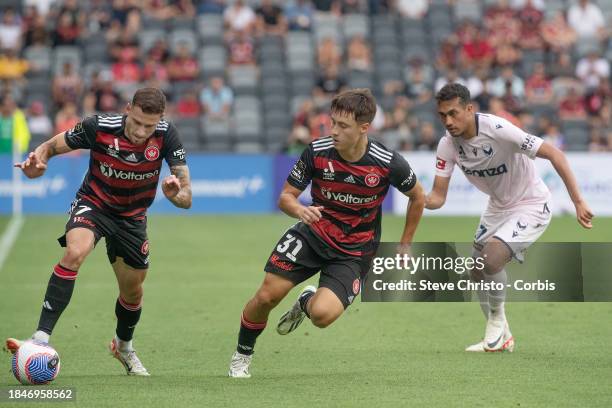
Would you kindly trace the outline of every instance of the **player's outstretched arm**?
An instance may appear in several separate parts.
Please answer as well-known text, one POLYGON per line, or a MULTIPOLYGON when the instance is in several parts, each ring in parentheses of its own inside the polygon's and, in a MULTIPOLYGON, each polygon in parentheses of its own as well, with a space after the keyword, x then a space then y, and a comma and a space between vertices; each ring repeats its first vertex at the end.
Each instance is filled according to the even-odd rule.
POLYGON ((444 205, 447 195, 450 181, 450 177, 435 176, 434 183, 432 190, 426 197, 425 208, 432 210, 440 208, 444 205))
POLYGON ((179 165, 170 167, 171 175, 165 178, 162 182, 162 190, 165 196, 177 207, 187 209, 191 208, 192 202, 192 193, 190 179, 190 174, 187 165, 179 165))
POLYGON ((34 151, 29 153, 27 158, 22 162, 13 164, 16 167, 20 167, 27 178, 34 178, 42 176, 46 170, 48 161, 53 156, 66 153, 72 150, 66 143, 64 137, 64 132, 63 132, 56 135, 47 141, 38 146, 34 151))
POLYGON ((323 206, 305 206, 300 203, 298 199, 302 191, 286 182, 285 182, 278 201, 278 208, 291 217, 296 218, 308 225, 318 221, 322 218, 323 206))
POLYGON ((407 207, 406 218, 404 229, 400 242, 403 245, 411 244, 422 215, 425 205, 426 197, 421 184, 417 181, 414 187, 404 194, 410 199, 407 207))
POLYGON ((569 165, 567 158, 563 152, 548 142, 543 142, 537 152, 535 156, 549 160, 563 181, 571 199, 574 204, 576 211, 577 220, 580 225, 588 229, 592 228, 592 222, 593 214, 585 200, 581 196, 576 179, 569 165))

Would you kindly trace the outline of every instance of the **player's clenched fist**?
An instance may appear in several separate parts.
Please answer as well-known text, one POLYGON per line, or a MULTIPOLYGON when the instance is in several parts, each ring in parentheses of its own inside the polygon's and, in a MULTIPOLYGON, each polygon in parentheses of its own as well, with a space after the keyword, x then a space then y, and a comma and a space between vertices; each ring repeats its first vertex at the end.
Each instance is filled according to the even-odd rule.
POLYGON ((306 224, 309 225, 320 220, 322 217, 322 211, 324 207, 320 206, 304 206, 300 208, 297 215, 299 219, 306 224))
POLYGON ((167 198, 171 198, 176 196, 180 190, 180 183, 178 178, 174 175, 167 176, 162 182, 162 190, 164 194, 167 198))
POLYGON ((47 168, 47 163, 40 158, 36 152, 30 152, 27 158, 23 162, 19 163, 15 163, 14 166, 22 169, 23 173, 29 178, 34 178, 39 177, 43 175, 47 168))

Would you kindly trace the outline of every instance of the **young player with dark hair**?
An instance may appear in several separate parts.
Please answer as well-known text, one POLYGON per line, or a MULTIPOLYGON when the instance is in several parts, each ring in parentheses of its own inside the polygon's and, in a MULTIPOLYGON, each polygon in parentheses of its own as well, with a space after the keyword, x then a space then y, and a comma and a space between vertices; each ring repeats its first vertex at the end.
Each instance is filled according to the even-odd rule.
POLYGON ((353 301, 360 292, 361 284, 379 244, 381 233, 381 204, 391 185, 409 197, 405 226, 400 242, 409 246, 422 215, 425 197, 423 190, 410 166, 401 155, 368 138, 368 130, 376 112, 376 103, 369 89, 353 89, 334 96, 331 105, 332 135, 312 141, 291 170, 279 198, 279 209, 300 221, 285 232, 273 250, 265 267, 266 272, 262 285, 243 309, 236 352, 232 356, 229 372, 230 377, 247 378, 256 340, 266 326, 270 311, 297 285, 321 271, 318 288, 307 286, 300 294, 293 307, 282 316, 277 326, 277 333, 285 335, 296 329, 307 316, 316 327, 324 328, 333 323, 353 301), (297 199, 310 183, 313 204, 305 207, 297 199))

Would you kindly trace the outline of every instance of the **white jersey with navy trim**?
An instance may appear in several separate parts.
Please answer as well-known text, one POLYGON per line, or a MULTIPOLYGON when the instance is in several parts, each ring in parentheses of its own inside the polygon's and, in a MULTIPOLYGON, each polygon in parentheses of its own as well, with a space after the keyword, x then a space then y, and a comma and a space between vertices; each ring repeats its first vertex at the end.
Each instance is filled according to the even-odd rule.
POLYGON ((489 208, 500 210, 511 209, 524 204, 546 203, 550 198, 550 192, 537 172, 533 160, 543 141, 538 137, 527 133, 506 120, 495 115, 476 113, 476 136, 466 140, 461 137, 453 137, 447 132, 438 145, 436 163, 436 175, 450 178, 455 164, 461 169, 469 181, 481 191, 489 196, 489 208))

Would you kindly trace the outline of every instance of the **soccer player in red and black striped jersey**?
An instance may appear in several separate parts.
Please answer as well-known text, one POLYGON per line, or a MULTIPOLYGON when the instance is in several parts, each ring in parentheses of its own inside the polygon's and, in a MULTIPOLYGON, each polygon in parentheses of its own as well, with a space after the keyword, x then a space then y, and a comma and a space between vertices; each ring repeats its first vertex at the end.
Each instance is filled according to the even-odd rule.
POLYGON ((288 215, 300 221, 285 232, 273 250, 265 267, 266 274, 261 286, 242 312, 237 349, 230 362, 229 377, 250 377, 249 369, 256 339, 265 327, 270 312, 288 293, 292 288, 321 271, 318 288, 309 285, 303 290, 292 308, 281 317, 276 332, 285 335, 296 329, 306 316, 315 326, 323 328, 335 321, 353 301, 360 291, 361 284, 379 244, 381 233, 381 205, 391 185, 410 198, 407 210, 405 227, 400 242, 404 245, 410 244, 422 214, 425 202, 423 190, 410 166, 401 155, 368 138, 368 130, 376 112, 376 103, 369 89, 353 89, 335 96, 331 104, 332 136, 313 141, 305 150, 290 172, 279 199, 279 208, 288 215), (312 204, 304 207, 297 198, 310 183, 311 187, 312 204))
MULTIPOLYGON (((132 336, 142 310, 143 284, 149 265, 149 245, 146 229, 146 211, 155 198, 163 159, 170 166, 171 175, 162 180, 162 190, 167 199, 180 208, 190 208, 192 199, 189 174, 184 150, 175 127, 162 118, 165 110, 165 95, 157 88, 144 88, 137 91, 123 115, 95 115, 85 119, 70 130, 59 134, 37 147, 24 162, 15 164, 30 178, 43 176, 51 157, 78 149, 90 149, 89 169, 72 205, 65 233, 58 241, 66 249, 59 263, 55 266, 47 287, 37 330, 31 338, 47 343, 60 316, 69 303, 79 268, 101 237, 105 237, 108 257, 118 281, 119 293, 115 309, 117 320, 116 334, 109 346, 112 355, 124 365, 128 375, 149 375, 132 348, 132 336)), ((15 353, 22 342, 14 339, 7 339, 7 348, 15 353)))

